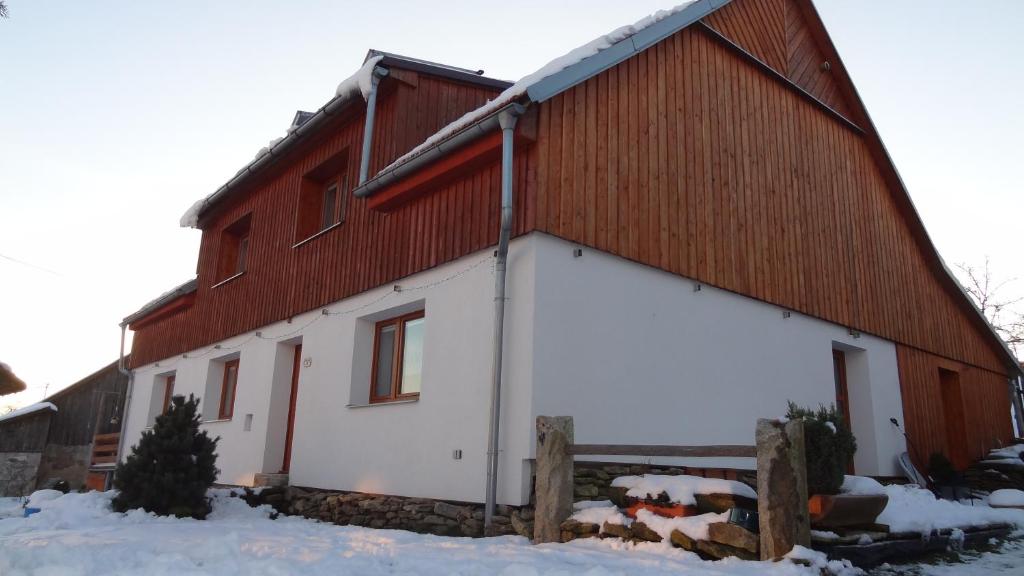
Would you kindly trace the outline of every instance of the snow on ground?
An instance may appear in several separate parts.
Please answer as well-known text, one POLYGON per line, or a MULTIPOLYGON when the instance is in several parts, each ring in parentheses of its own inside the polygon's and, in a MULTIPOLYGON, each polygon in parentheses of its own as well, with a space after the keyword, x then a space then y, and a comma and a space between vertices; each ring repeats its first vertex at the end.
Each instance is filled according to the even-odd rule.
POLYGON ((532 545, 522 537, 476 539, 429 536, 400 531, 336 526, 293 517, 269 518, 269 508, 251 509, 242 501, 217 490, 212 514, 204 521, 158 517, 137 510, 122 515, 108 510, 112 493, 72 493, 40 504, 42 511, 27 518, 0 518, 0 574, 7 576, 82 576, 100 574, 285 576, 290 575, 474 575, 525 576, 585 574, 591 576, 677 574, 700 576, 765 576, 814 575, 817 571, 789 563, 772 564, 734 560, 706 563, 693 554, 661 544, 628 544, 615 539, 585 539, 566 544, 532 545))
POLYGON ((574 512, 570 518, 582 523, 598 524, 599 526, 603 526, 605 522, 612 524, 624 525, 629 526, 633 521, 626 517, 615 504, 608 500, 602 501, 585 501, 574 503, 573 506, 574 512))
POLYGON ((655 498, 662 493, 666 493, 671 501, 684 505, 692 505, 696 503, 695 494, 731 494, 756 499, 756 492, 747 485, 737 481, 701 477, 685 475, 674 476, 646 474, 642 476, 621 476, 614 479, 611 485, 615 487, 622 487, 627 488, 627 495, 639 498, 655 498))
POLYGON ((891 485, 883 487, 890 500, 876 522, 889 525, 893 532, 918 532, 927 533, 939 529, 976 526, 992 523, 1010 523, 1024 530, 1024 511, 1012 509, 993 509, 980 500, 973 505, 938 499, 930 491, 911 485, 891 485))

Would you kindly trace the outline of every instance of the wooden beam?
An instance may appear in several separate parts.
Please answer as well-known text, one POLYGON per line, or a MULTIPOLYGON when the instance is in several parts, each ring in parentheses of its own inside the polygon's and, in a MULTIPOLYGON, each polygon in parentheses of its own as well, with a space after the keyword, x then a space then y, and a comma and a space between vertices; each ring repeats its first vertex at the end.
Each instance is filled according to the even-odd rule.
POLYGON ((754 458, 757 454, 755 446, 741 445, 680 446, 662 445, 614 445, 592 444, 575 444, 568 447, 568 453, 574 455, 608 455, 631 456, 684 457, 739 457, 754 458))

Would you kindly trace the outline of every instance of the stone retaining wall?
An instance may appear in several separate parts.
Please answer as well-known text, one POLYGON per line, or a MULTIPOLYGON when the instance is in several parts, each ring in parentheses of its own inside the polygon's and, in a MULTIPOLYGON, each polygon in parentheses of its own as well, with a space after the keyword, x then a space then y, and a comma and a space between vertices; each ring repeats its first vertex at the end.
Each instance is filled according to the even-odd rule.
MULTIPOLYGON (((280 512, 341 525, 363 526, 373 528, 398 529, 437 535, 483 537, 483 505, 418 498, 289 487, 269 487, 258 491, 246 490, 245 498, 251 505, 268 504, 280 512)), ((531 539, 533 534, 533 507, 514 507, 498 505, 494 519, 492 535, 518 534, 531 539)))
POLYGON ((4 497, 21 496, 26 496, 35 490, 41 456, 41 452, 1 452, 0 457, 0 496, 4 497))

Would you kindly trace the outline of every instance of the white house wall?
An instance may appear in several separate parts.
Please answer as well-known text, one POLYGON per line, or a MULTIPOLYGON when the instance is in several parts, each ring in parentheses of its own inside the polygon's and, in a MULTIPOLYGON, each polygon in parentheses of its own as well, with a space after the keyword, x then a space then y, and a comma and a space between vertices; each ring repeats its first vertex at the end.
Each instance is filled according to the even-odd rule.
MULTIPOLYGON (((528 501, 536 415, 573 415, 577 443, 752 444, 756 418, 782 416, 789 398, 809 407, 835 401, 831 349, 846 349, 853 429, 861 444, 855 461, 858 473, 895 476, 894 457, 905 449, 903 439, 888 420, 902 415, 894 344, 868 335, 854 338, 845 328, 795 313, 785 318, 781 308, 706 286, 695 292, 694 282, 588 248, 574 257, 575 245, 537 232, 511 242, 498 502, 519 505, 528 501)), ((223 359, 241 358, 233 419, 204 422, 203 429, 221 438, 218 450, 219 482, 248 485, 256 472, 275 473, 281 468, 294 344, 303 344, 289 479, 292 485, 477 502, 484 501, 487 428, 490 396, 494 282, 492 249, 484 251, 325 307, 329 314, 316 310, 219 343, 137 369, 126 431, 127 445, 135 444, 147 422, 152 393, 163 394, 162 377, 175 372, 175 394, 204 396, 219 385, 223 359), (426 312, 422 393, 416 402, 367 405, 374 321, 422 307, 426 312)), ((691 465, 752 467, 752 462, 702 460, 691 465)), ((204 414, 217 414, 212 402, 204 414)))
MULTIPOLYGON (((846 328, 795 313, 784 318, 784 309, 736 294, 704 286, 695 292, 695 282, 585 247, 581 257, 574 257, 575 245, 550 236, 538 235, 535 250, 537 287, 535 297, 533 415, 573 415, 576 442, 610 444, 753 444, 756 419, 784 415, 788 399, 809 407, 835 402, 832 348, 847 349, 848 381, 853 429, 861 444, 854 463, 859 474, 898 475, 894 458, 905 449, 903 438, 888 420, 903 417, 894 343, 867 335, 854 338, 846 328)), ((753 460, 693 459, 689 465, 753 467, 753 460)))
MULTIPOLYGON (((486 484, 486 448, 491 382, 494 277, 492 250, 487 250, 328 306, 329 316, 316 311, 259 329, 261 338, 251 332, 220 342, 221 349, 210 352, 209 347, 138 369, 126 433, 130 444, 138 443, 156 378, 172 369, 176 372, 175 394, 204 396, 208 382, 219 382, 220 370, 210 359, 235 354, 240 358, 236 403, 232 420, 203 423, 203 428, 221 439, 218 449, 219 482, 250 485, 256 472, 276 472, 281 468, 293 345, 301 341, 303 366, 300 370, 289 481, 292 485, 479 502, 484 500, 486 484), (373 322, 421 307, 426 311, 422 392, 416 402, 368 405, 373 322), (247 416, 252 418, 250 430, 244 429, 247 416)), ((529 482, 529 444, 523 440, 532 428, 529 412, 533 264, 530 238, 513 241, 510 254, 509 300, 506 309, 505 393, 503 402, 499 503, 521 504, 529 482)))

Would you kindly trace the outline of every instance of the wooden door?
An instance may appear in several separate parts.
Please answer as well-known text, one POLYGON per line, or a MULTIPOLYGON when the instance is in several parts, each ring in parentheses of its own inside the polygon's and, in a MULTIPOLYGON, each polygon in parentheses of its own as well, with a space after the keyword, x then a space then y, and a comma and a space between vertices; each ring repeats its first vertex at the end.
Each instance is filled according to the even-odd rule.
MULTIPOLYGON (((845 353, 840 350, 833 350, 834 379, 837 410, 842 414, 846 428, 852 431, 852 422, 850 408, 848 385, 847 381, 846 358, 845 353)), ((851 474, 855 473, 853 459, 847 464, 847 473, 851 474)))
POLYGON ((293 372, 292 370, 291 378, 285 447, 283 462, 281 472, 284 473, 289 473, 292 446, 297 394, 298 388, 298 381, 300 372, 302 347, 299 343, 294 349, 293 372))
POLYGON ((945 423, 948 457, 956 469, 965 470, 969 464, 969 459, 967 447, 966 428, 963 400, 959 374, 953 371, 939 368, 940 389, 945 423))

